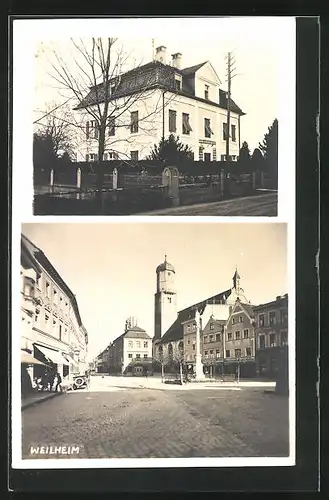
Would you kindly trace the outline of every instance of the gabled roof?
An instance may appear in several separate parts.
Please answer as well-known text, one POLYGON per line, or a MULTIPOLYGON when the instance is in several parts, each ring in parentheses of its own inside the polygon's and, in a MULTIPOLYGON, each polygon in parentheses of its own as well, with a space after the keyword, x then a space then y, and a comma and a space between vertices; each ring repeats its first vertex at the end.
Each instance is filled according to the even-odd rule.
POLYGON ((211 317, 210 317, 207 323, 203 329, 202 333, 215 332, 221 330, 224 325, 226 324, 226 320, 218 319, 211 317), (214 328, 212 329, 210 329, 210 324, 214 324, 214 328))
POLYGON ((181 70, 182 75, 186 76, 188 75, 195 74, 197 70, 198 70, 208 62, 209 61, 205 61, 205 62, 189 67, 185 68, 181 70))
POLYGON ((197 309, 202 314, 207 304, 224 303, 231 293, 231 288, 225 291, 208 298, 196 304, 194 304, 178 312, 177 318, 164 335, 161 339, 159 343, 166 343, 172 341, 179 340, 183 338, 183 328, 182 323, 190 319, 194 319, 196 311, 197 309))
POLYGON ((147 334, 145 330, 137 326, 135 326, 133 327, 128 329, 123 335, 124 338, 136 338, 151 339, 151 337, 147 334))
MULTIPOLYGON (((128 71, 122 75, 111 78, 108 82, 107 88, 109 89, 111 82, 116 85, 113 95, 113 99, 129 96, 135 94, 148 92, 153 89, 159 88, 163 90, 171 91, 179 95, 189 97, 216 107, 226 108, 227 104, 223 96, 219 102, 212 101, 204 99, 195 95, 195 90, 193 80, 195 72, 210 61, 206 61, 201 63, 181 70, 172 66, 163 63, 159 61, 153 61, 128 71), (175 85, 175 74, 180 74, 182 77, 182 89, 178 91, 175 85)), ((82 109, 104 101, 105 97, 105 88, 103 82, 89 88, 88 94, 85 97, 74 109, 82 109)), ((243 115, 244 114, 241 109, 231 99, 231 111, 243 115)))
POLYGON ((241 306, 242 311, 246 312, 252 319, 254 316, 254 306, 250 304, 246 303, 242 303, 241 301, 237 300, 235 304, 233 305, 231 313, 228 319, 228 321, 229 321, 235 311, 234 311, 236 306, 238 305, 241 306))

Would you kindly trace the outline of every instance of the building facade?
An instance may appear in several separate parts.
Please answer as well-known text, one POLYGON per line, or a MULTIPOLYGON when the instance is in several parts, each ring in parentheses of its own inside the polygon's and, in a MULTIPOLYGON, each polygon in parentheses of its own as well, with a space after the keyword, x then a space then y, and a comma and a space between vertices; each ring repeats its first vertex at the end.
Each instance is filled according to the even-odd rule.
POLYGON ((151 369, 152 365, 152 340, 145 330, 141 328, 132 322, 132 318, 127 320, 124 333, 114 340, 108 347, 108 359, 109 373, 114 373, 138 375, 143 374, 145 368, 151 369))
MULTIPOLYGON (((107 87, 107 94, 111 96, 109 106, 104 160, 123 159, 142 160, 148 156, 154 144, 172 134, 179 136, 181 141, 189 146, 193 152, 195 160, 217 161, 226 159, 226 138, 229 133, 230 160, 237 160, 240 148, 240 117, 245 114, 234 101, 230 99, 230 131, 227 130, 227 93, 221 89, 221 82, 211 63, 207 61, 187 68, 183 68, 181 53, 173 54, 170 62, 167 57, 166 48, 162 46, 157 48, 154 60, 140 67, 111 79, 107 87)), ((97 106, 104 106, 104 86, 99 85, 90 89, 89 93, 76 109, 85 134, 78 139, 80 145, 77 152, 77 161, 97 161, 98 149, 99 126, 96 119, 89 114, 88 110, 97 112, 97 106)))
POLYGON ((84 373, 88 368, 87 356, 88 348, 88 334, 82 323, 76 299, 72 292, 42 251, 22 234, 21 243, 21 312, 25 311, 25 317, 22 316, 21 342, 25 350, 27 349, 32 357, 29 365, 29 373, 32 378, 42 376, 47 365, 52 364, 64 378, 70 374, 84 373), (35 363, 33 359, 38 360, 40 364, 35 363))
POLYGON ((255 316, 255 329, 257 349, 256 361, 257 371, 259 375, 276 379, 279 368, 279 360, 281 352, 288 346, 288 294, 282 296, 277 296, 275 300, 258 306, 254 308, 255 316))

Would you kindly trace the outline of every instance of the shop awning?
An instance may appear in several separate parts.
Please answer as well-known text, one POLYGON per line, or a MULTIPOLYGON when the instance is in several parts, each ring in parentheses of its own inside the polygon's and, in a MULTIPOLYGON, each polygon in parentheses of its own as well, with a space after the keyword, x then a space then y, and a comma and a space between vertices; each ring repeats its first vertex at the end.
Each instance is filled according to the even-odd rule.
POLYGON ((38 360, 30 353, 22 350, 21 353, 21 363, 23 364, 36 365, 40 365, 47 366, 46 364, 38 360))
POLYGON ((69 364, 67 360, 62 356, 60 352, 47 348, 43 346, 35 345, 36 348, 50 361, 56 364, 63 364, 67 365, 69 364))
POLYGON ((75 360, 68 354, 64 353, 63 356, 67 361, 70 364, 77 364, 75 360))

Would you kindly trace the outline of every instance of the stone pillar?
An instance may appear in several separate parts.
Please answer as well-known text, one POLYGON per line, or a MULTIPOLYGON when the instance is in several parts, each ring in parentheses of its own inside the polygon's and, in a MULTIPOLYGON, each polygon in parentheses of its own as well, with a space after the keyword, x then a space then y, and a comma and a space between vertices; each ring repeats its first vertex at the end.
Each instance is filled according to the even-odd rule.
POLYGON ((81 169, 82 168, 78 167, 77 172, 77 188, 80 189, 81 189, 81 169))
POLYGON ((196 311, 195 319, 196 323, 196 353, 195 368, 195 372, 196 376, 195 379, 196 381, 201 380, 203 380, 205 377, 203 370, 202 355, 200 351, 200 320, 201 316, 199 312, 200 311, 196 311))
POLYGON ((177 167, 165 167, 162 173, 162 185, 164 188, 164 196, 167 201, 170 201, 171 206, 179 206, 179 173, 177 167))
POLYGON ((112 186, 114 190, 117 190, 118 186, 118 172, 117 168, 115 168, 113 169, 112 186))

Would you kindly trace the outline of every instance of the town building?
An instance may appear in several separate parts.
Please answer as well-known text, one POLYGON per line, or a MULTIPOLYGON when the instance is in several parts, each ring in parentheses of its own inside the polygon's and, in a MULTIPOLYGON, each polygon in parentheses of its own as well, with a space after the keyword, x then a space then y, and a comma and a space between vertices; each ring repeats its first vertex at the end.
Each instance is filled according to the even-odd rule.
POLYGON ((171 60, 168 59, 166 47, 162 46, 156 49, 154 60, 120 75, 111 78, 105 90, 103 83, 91 88, 89 92, 76 108, 84 133, 82 137, 78 138, 77 161, 98 161, 98 151, 99 125, 97 121, 97 106, 103 109, 106 94, 109 101, 108 122, 104 156, 104 160, 117 159, 143 160, 148 156, 154 144, 172 134, 179 136, 181 141, 192 149, 195 161, 226 161, 226 138, 229 133, 229 146, 230 160, 234 161, 238 159, 240 147, 240 118, 245 114, 234 101, 230 98, 230 130, 227 130, 227 93, 221 87, 222 83, 209 60, 189 67, 183 67, 183 56, 179 53, 173 54, 171 60), (92 117, 88 111, 94 113, 92 117))
POLYGON ((129 318, 126 322, 124 333, 115 339, 108 347, 108 359, 109 373, 114 373, 140 375, 144 373, 144 369, 152 369, 152 339, 146 332, 146 331, 133 322, 133 318, 129 318))
POLYGON ((272 378, 276 378, 278 373, 279 365, 279 360, 282 350, 285 350, 288 344, 288 293, 283 296, 277 296, 275 300, 258 306, 254 308, 255 318, 255 332, 257 348, 256 360, 257 372, 262 376, 272 378))
POLYGON ((36 246, 22 234, 21 239, 21 312, 22 316, 21 329, 21 360, 24 366, 29 366, 28 371, 31 378, 42 376, 47 365, 52 364, 64 379, 70 373, 84 373, 88 368, 87 356, 88 348, 88 334, 82 323, 76 297, 40 248, 36 246))
POLYGON ((219 373, 223 364, 223 338, 224 328, 235 304, 241 293, 236 272, 233 277, 233 286, 224 291, 199 302, 177 312, 174 320, 174 309, 156 308, 160 300, 158 291, 159 275, 161 276, 161 287, 165 292, 168 288, 175 297, 174 305, 176 309, 176 286, 172 276, 168 276, 168 272, 175 274, 175 269, 165 258, 164 262, 157 267, 157 290, 155 296, 155 334, 153 340, 153 357, 156 362, 166 364, 184 362, 189 370, 193 370, 195 366, 196 352, 196 328, 195 315, 198 310, 201 315, 201 346, 202 360, 206 371, 212 374, 219 373), (170 322, 169 317, 172 322, 169 327, 160 329, 159 325, 163 324, 167 326, 170 322), (214 358, 215 362, 210 362, 214 358))

